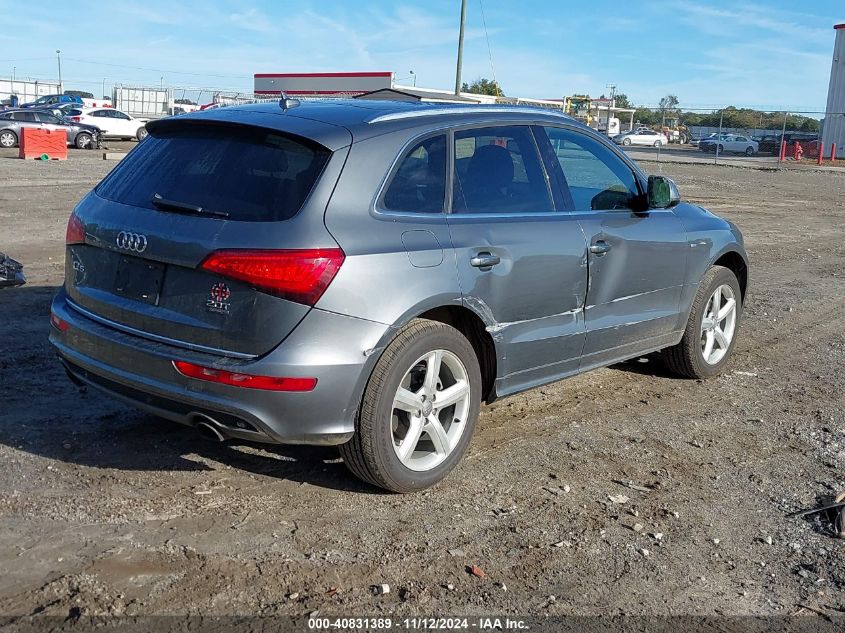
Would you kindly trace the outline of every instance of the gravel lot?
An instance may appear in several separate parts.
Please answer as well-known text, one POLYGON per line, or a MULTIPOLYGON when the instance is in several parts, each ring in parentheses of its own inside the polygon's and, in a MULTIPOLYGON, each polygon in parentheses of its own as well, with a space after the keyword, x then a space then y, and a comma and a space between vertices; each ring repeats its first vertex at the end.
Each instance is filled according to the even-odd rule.
POLYGON ((845 542, 826 534, 828 523, 783 516, 845 488, 845 283, 845 174, 802 171, 771 172, 697 165, 645 165, 675 178, 685 197, 733 220, 744 230, 752 262, 751 292, 736 354, 727 374, 709 382, 678 380, 667 374, 657 358, 641 359, 503 400, 483 409, 479 428, 464 463, 436 489, 410 496, 385 495, 352 479, 333 449, 211 444, 192 430, 144 415, 95 393, 79 394, 64 375, 46 343, 50 299, 63 278, 63 241, 66 219, 74 203, 114 165, 96 152, 72 151, 68 162, 20 161, 12 150, 0 153, 0 248, 25 264, 30 283, 20 289, 0 291, 0 384, 0 614, 306 614, 315 610, 327 615, 430 614, 804 614, 845 612, 845 542), (373 596, 371 585, 389 583, 390 594, 373 596), (485 579, 466 573, 470 564, 485 570, 485 579))

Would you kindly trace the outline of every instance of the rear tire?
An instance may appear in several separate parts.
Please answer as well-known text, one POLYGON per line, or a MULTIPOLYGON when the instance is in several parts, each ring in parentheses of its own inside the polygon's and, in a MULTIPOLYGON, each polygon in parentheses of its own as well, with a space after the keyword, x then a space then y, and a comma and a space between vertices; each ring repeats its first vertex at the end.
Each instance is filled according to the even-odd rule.
POLYGON ((470 441, 477 421, 481 398, 481 377, 478 360, 470 342, 455 328, 435 321, 415 319, 399 332, 380 357, 365 388, 353 438, 339 448, 344 461, 351 472, 364 481, 393 492, 407 493, 428 488, 443 479, 460 461, 470 441), (441 407, 437 400, 451 402, 453 394, 461 394, 458 402, 441 407))
POLYGON ((678 344, 662 351, 664 362, 671 371, 681 376, 700 379, 710 378, 718 375, 722 372, 732 353, 736 343, 742 311, 742 297, 737 277, 730 269, 720 266, 713 266, 707 272, 701 281, 693 303, 683 337, 678 344), (714 312, 724 311, 726 316, 718 320, 713 328, 714 298, 716 289, 720 290, 719 305, 714 312), (734 302, 734 312, 731 320, 729 309, 730 300, 734 302), (709 360, 706 360, 708 338, 711 338, 709 360), (716 328, 721 332, 722 344, 718 343, 719 337, 715 335, 716 328), (724 338, 728 339, 725 347, 724 338))

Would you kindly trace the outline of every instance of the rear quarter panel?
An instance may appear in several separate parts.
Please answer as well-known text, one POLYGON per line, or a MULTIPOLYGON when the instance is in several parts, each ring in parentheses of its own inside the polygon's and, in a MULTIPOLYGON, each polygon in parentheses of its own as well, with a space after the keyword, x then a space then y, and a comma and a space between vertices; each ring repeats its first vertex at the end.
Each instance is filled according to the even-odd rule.
POLYGON ((461 305, 461 295, 445 214, 388 213, 376 208, 376 197, 397 156, 408 141, 423 131, 412 129, 368 138, 352 145, 342 174, 325 214, 325 226, 347 255, 345 262, 317 306, 321 309, 400 327, 417 315, 429 309, 445 305, 461 305))

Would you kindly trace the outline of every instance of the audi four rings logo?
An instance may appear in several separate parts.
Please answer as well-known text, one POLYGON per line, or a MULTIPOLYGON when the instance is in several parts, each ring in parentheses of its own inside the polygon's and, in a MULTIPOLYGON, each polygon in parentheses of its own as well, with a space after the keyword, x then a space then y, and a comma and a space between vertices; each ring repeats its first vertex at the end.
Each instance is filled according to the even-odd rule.
POLYGON ((145 252, 148 242, 146 235, 122 231, 117 235, 116 244, 119 248, 137 253, 145 252))

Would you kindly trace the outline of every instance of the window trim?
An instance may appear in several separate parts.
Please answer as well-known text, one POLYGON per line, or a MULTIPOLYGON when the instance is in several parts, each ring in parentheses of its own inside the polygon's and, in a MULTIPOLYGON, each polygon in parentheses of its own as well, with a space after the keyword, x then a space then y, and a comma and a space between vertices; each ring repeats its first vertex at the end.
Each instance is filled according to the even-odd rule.
POLYGON ((498 120, 493 122, 476 122, 452 126, 449 131, 450 135, 448 153, 450 160, 449 170, 448 205, 448 215, 457 219, 476 218, 486 219, 503 218, 550 218, 567 210, 558 208, 557 199, 553 191, 544 158, 532 128, 536 125, 536 121, 520 120, 498 120), (538 211, 499 213, 495 212, 473 213, 468 212, 454 213, 452 207, 455 169, 454 160, 455 133, 468 130, 492 128, 495 127, 521 127, 525 128, 534 146, 546 187, 548 197, 552 207, 551 211, 538 211))
POLYGON ((450 190, 449 157, 449 128, 443 128, 436 131, 430 130, 423 134, 413 138, 404 144, 393 161, 379 187, 375 201, 374 210, 377 214, 404 217, 441 217, 448 213, 449 195, 450 190), (427 140, 439 136, 444 136, 446 144, 446 157, 444 190, 444 198, 441 211, 427 212, 405 211, 388 209, 385 205, 384 199, 390 187, 397 176, 401 165, 413 149, 427 140))

